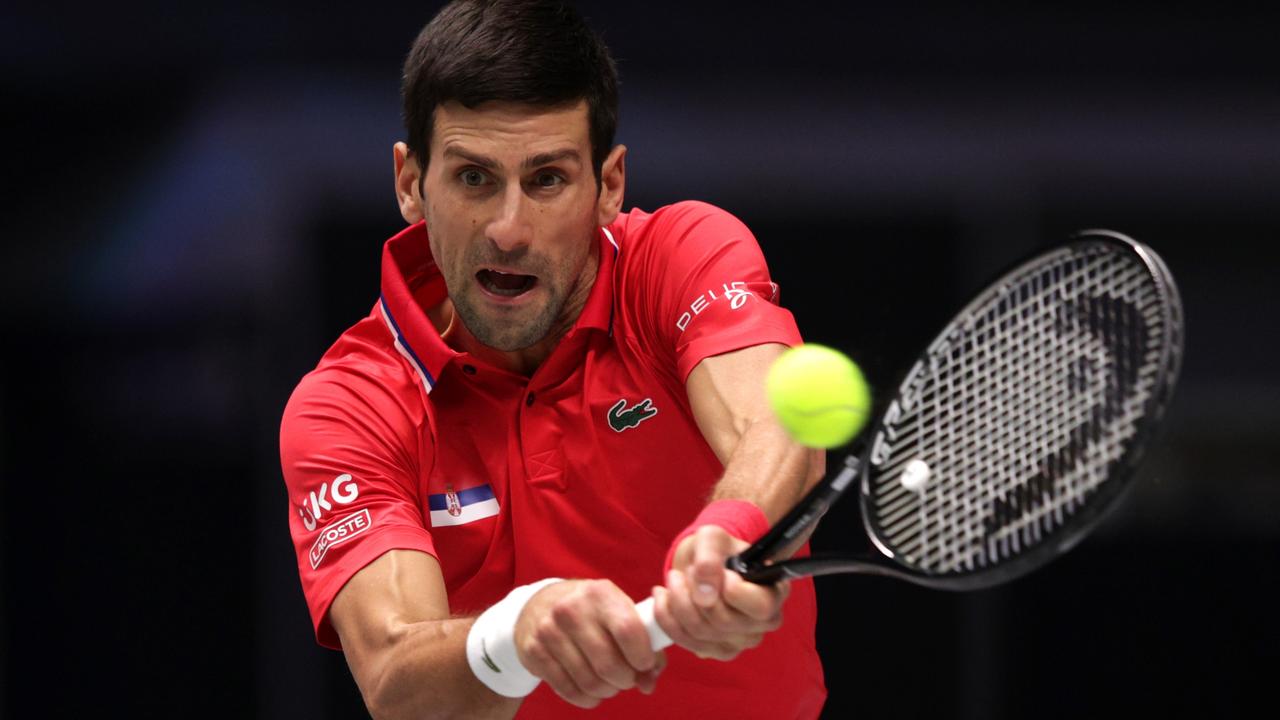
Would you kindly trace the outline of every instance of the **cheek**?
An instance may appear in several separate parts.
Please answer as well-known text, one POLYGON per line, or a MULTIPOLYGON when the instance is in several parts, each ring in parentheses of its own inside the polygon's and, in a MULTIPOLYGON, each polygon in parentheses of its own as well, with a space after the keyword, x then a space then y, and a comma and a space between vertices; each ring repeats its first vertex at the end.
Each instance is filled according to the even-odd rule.
POLYGON ((593 246, 597 242, 596 235, 596 226, 593 221, 585 224, 576 222, 572 227, 565 228, 565 237, 575 238, 574 242, 563 247, 556 261, 557 268, 566 284, 571 283, 583 269, 587 263, 593 246))
POLYGON ((440 264, 447 263, 452 253, 456 253, 456 243, 450 240, 458 235, 457 228, 449 221, 450 215, 446 212, 441 212, 437 204, 433 202, 426 209, 424 216, 432 257, 440 264))

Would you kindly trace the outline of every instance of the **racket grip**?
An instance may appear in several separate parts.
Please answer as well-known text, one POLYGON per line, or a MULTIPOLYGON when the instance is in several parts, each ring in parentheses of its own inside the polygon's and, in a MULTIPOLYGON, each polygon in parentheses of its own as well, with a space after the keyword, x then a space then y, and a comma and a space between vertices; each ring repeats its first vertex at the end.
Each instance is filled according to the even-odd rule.
POLYGON ((659 625, 656 619, 654 610, 655 602, 654 598, 650 597, 636 604, 636 609, 639 614, 649 636, 651 646, 654 651, 662 650, 673 644, 672 640, 659 625))

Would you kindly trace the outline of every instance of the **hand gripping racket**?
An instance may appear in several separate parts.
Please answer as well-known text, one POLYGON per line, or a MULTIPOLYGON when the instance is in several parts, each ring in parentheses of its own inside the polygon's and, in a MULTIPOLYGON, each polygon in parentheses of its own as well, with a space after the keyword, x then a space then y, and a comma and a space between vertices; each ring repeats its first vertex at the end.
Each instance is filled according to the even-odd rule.
MULTIPOLYGON (((1074 235, 1069 243, 1026 260, 997 279, 946 325, 911 368, 860 450, 847 457, 838 473, 820 483, 757 542, 727 564, 753 583, 839 573, 878 574, 937 589, 973 590, 1015 579, 1067 552, 1093 528, 1125 492, 1144 449, 1160 421, 1174 389, 1182 355, 1183 325, 1179 292, 1163 261, 1152 249, 1112 230, 1088 230, 1074 235), (878 552, 862 555, 824 555, 776 561, 776 555, 807 531, 856 480, 865 532, 878 552)), ((653 618, 653 598, 637 604, 656 650, 672 643, 653 618)))

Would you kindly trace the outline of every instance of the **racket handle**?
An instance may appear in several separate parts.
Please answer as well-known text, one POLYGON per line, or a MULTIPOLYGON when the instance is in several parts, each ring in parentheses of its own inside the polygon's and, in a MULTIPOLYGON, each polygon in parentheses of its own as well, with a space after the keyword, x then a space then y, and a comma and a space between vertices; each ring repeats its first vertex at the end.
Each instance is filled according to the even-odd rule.
POLYGON ((651 647, 655 651, 661 650, 673 644, 672 640, 659 625, 656 619, 654 610, 655 602, 654 598, 650 597, 636 604, 636 609, 642 620, 649 635, 651 647))

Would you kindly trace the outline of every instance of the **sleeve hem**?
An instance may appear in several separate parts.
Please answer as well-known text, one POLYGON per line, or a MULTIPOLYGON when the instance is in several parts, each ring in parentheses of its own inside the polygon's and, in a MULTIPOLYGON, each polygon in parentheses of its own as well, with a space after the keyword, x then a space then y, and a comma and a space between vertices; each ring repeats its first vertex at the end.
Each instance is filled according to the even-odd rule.
POLYGON ((689 375, 698 364, 706 358, 758 345, 776 343, 792 347, 800 344, 802 340, 795 326, 771 325, 765 328, 756 327, 747 332, 732 334, 720 334, 695 340, 680 352, 678 362, 678 371, 681 382, 687 382, 689 375))
MULTIPOLYGON (((331 606, 338 593, 354 575, 387 552, 400 549, 421 551, 439 560, 429 533, 422 528, 402 527, 388 527, 367 537, 355 548, 337 560, 321 580, 310 588, 307 598, 317 642, 328 649, 342 650, 341 642, 329 619, 331 606)), ((310 571, 308 566, 303 572, 310 571)))

